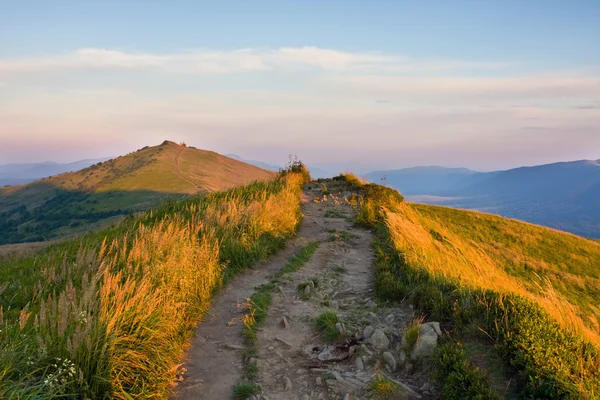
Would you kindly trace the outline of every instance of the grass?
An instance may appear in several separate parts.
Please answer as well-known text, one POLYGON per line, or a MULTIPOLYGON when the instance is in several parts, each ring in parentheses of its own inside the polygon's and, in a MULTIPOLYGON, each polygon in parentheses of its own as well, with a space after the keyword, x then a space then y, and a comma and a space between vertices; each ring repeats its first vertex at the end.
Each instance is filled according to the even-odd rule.
POLYGON ((234 387, 233 392, 233 398, 237 400, 244 400, 249 398, 250 396, 258 394, 263 390, 259 385, 251 383, 247 383, 245 384, 239 384, 234 387))
POLYGON ((414 317, 410 324, 404 332, 405 344, 405 350, 408 354, 413 349, 419 337, 420 327, 424 320, 424 317, 414 317))
POLYGON ((165 141, 161 146, 148 147, 117 158, 93 165, 80 171, 61 174, 24 185, 0 189, 0 244, 39 241, 76 234, 87 231, 95 224, 104 225, 118 217, 160 206, 161 202, 181 199, 190 195, 202 194, 248 184, 257 180, 269 180, 275 177, 274 173, 226 157, 213 152, 189 148, 165 141))
POLYGON ((336 328, 336 323, 340 322, 340 321, 337 315, 334 311, 329 310, 321 313, 315 320, 315 324, 318 330, 321 331, 324 336, 326 342, 330 343, 335 341, 339 338, 340 334, 336 328))
MULTIPOLYGON (((600 393, 600 356, 594 344, 598 344, 597 315, 597 265, 600 260, 599 243, 554 230, 480 213, 403 203, 390 189, 375 185, 361 185, 356 188, 361 197, 357 222, 376 230, 376 286, 379 296, 393 300, 409 299, 413 305, 430 319, 440 321, 454 337, 473 336, 493 347, 503 362, 514 372, 518 392, 525 398, 596 398, 600 393)), ((479 369, 467 360, 454 374, 439 374, 442 386, 459 387, 460 379, 467 377, 466 385, 486 399, 490 391, 490 381, 478 373, 479 369)), ((445 347, 457 359, 455 348, 445 347)))
POLYGON ((1 291, 0 306, 0 398, 36 399, 41 398, 111 398, 120 399, 168 397, 171 383, 176 377, 183 350, 197 324, 208 310, 212 296, 238 272, 268 256, 282 247, 286 239, 294 235, 301 219, 300 208, 301 187, 307 181, 304 174, 287 170, 270 182, 262 182, 181 202, 171 202, 140 216, 127 218, 122 224, 75 240, 66 241, 32 256, 3 260, 0 270, 1 291))
POLYGON ((493 400, 500 400, 502 397, 494 392, 491 388, 489 383, 490 379, 484 373, 468 360, 461 346, 455 343, 446 343, 437 347, 433 355, 434 373, 438 381, 443 382, 442 389, 442 394, 445 399, 452 400, 472 399, 493 400))
POLYGON ((324 216, 326 218, 346 218, 346 214, 341 210, 336 208, 337 209, 329 209, 325 211, 324 216))
POLYGON ((368 382, 367 387, 368 395, 370 399, 377 400, 400 400, 406 398, 406 397, 400 386, 388 378, 383 375, 379 373, 373 379, 368 382))

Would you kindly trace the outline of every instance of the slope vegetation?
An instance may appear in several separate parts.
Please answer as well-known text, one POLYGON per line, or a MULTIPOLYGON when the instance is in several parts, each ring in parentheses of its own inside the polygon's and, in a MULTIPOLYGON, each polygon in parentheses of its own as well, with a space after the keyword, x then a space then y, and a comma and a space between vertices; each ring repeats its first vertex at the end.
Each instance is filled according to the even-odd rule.
POLYGON ((93 224, 101 224, 132 212, 145 210, 158 205, 163 200, 227 189, 254 181, 273 178, 274 173, 215 153, 165 141, 161 146, 146 147, 133 153, 93 165, 80 171, 61 174, 24 185, 0 189, 0 244, 43 240, 87 229, 93 224))
POLYGON ((490 350, 483 354, 493 353, 505 364, 505 372, 517 386, 513 391, 525 398, 596 398, 600 393, 599 323, 600 319, 600 243, 550 229, 486 214, 390 200, 392 190, 373 184, 363 185, 350 175, 345 180, 360 188, 363 195, 358 221, 379 229, 376 278, 379 294, 385 298, 398 300, 407 299, 429 319, 441 322, 448 333, 448 345, 441 346, 435 361, 446 399, 487 398, 475 395, 485 381, 469 363, 461 344, 478 343, 490 350))
POLYGON ((87 398, 141 399, 168 398, 171 385, 179 371, 182 352, 196 325, 207 311, 215 291, 227 283, 233 275, 281 248, 286 240, 294 235, 301 219, 300 210, 301 187, 309 176, 300 164, 281 173, 274 179, 165 205, 103 231, 89 234, 80 239, 65 241, 34 256, 0 260, 0 398, 14 399, 87 398))

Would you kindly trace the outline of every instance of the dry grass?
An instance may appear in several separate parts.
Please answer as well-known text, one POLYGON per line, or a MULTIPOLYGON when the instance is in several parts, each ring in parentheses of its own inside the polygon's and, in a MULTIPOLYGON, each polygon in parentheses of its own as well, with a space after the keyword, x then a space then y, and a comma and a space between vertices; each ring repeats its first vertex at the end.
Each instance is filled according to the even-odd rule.
MULTIPOLYGON (((494 251, 489 244, 477 241, 472 233, 480 227, 473 225, 470 232, 453 230, 450 221, 433 218, 422 213, 411 204, 403 203, 395 213, 387 213, 386 222, 395 246, 410 265, 423 269, 433 276, 459 282, 467 287, 479 289, 492 288, 497 291, 517 294, 532 300, 541 306, 564 327, 575 333, 580 334, 596 345, 600 345, 600 336, 596 324, 590 319, 584 320, 582 310, 567 299, 565 295, 556 290, 544 273, 532 274, 529 278, 508 273, 505 267, 502 253, 512 253, 511 257, 531 258, 523 254, 521 241, 516 241, 513 246, 497 246, 494 251)), ((561 265, 547 265, 547 272, 554 273, 561 272, 561 265)), ((547 247, 540 251, 565 251, 565 249, 554 249, 547 247)), ((514 233, 518 232, 519 225, 515 222, 514 233)), ((552 231, 556 235, 563 234, 552 231)), ((545 228, 535 227, 541 230, 545 228)))

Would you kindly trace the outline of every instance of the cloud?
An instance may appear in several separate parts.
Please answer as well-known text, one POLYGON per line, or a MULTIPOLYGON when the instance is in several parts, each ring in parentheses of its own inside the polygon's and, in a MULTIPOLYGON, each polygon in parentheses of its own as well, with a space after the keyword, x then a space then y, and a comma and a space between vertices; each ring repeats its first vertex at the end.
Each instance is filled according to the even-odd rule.
POLYGON ((177 53, 157 54, 128 52, 117 50, 94 48, 85 48, 70 52, 44 57, 13 59, 0 59, 0 73, 22 73, 61 70, 124 69, 154 69, 166 71, 202 74, 225 74, 252 71, 291 70, 302 68, 337 71, 372 71, 392 73, 434 71, 458 69, 491 69, 504 68, 511 65, 507 63, 495 63, 443 60, 420 62, 401 56, 376 53, 354 53, 308 46, 294 48, 264 49, 242 49, 227 51, 197 50, 177 53))
POLYGON ((338 90, 349 93, 382 97, 410 98, 419 97, 439 97, 459 99, 464 97, 481 99, 490 98, 515 98, 519 99, 538 98, 565 98, 573 96, 596 96, 600 91, 600 76, 575 76, 564 74, 556 73, 525 76, 507 77, 432 76, 418 77, 367 75, 337 76, 329 79, 330 83, 338 90))

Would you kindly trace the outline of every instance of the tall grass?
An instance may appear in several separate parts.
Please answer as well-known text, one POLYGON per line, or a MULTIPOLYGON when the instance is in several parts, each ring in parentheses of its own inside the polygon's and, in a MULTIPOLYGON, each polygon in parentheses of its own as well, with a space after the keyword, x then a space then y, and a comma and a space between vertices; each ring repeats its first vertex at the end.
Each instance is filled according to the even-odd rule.
POLYGON ((37 256, 11 261, 0 268, 17 272, 20 265, 26 273, 16 275, 4 290, 10 297, 3 297, 0 305, 11 309, 0 314, 0 398, 38 399, 43 398, 167 398, 184 348, 194 328, 208 309, 213 293, 237 272, 262 259, 282 246, 285 240, 294 234, 301 218, 299 203, 301 187, 306 180, 305 174, 288 170, 281 173, 277 179, 177 203, 171 203, 137 218, 131 218, 120 226, 77 242, 66 243, 37 256))

